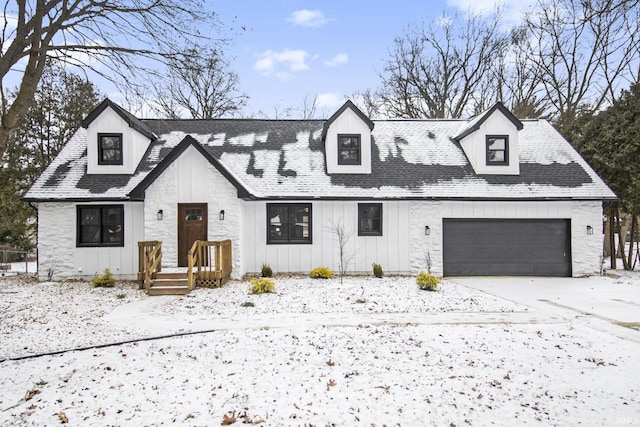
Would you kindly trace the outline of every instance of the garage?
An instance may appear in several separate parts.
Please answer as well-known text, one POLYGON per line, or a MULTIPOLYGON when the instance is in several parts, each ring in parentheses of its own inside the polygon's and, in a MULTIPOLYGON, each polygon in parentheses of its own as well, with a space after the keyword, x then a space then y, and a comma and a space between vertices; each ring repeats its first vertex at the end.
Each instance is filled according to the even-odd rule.
POLYGON ((443 219, 443 272, 445 276, 571 276, 570 220, 566 219, 443 219))

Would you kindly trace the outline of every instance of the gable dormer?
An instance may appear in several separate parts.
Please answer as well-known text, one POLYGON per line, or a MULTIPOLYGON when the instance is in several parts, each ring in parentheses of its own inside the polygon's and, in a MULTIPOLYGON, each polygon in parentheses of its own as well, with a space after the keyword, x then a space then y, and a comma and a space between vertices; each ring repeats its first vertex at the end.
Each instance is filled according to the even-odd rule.
POLYGON ((333 114, 324 124, 322 134, 322 139, 324 143, 327 174, 371 174, 371 133, 375 124, 348 99, 344 105, 333 114))
POLYGON ((155 139, 155 135, 137 118, 108 99, 106 99, 84 119, 82 126, 87 129, 87 174, 133 174, 151 142, 155 139))
POLYGON ((492 107, 464 124, 453 139, 459 142, 476 173, 480 175, 519 175, 519 132, 523 127, 523 123, 499 102, 492 107))

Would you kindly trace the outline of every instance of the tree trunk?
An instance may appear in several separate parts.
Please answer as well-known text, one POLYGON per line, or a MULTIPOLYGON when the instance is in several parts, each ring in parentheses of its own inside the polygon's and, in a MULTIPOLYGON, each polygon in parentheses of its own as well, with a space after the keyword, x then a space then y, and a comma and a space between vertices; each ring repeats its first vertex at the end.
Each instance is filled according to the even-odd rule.
POLYGON ((610 267, 614 271, 617 267, 616 255, 615 244, 615 214, 613 206, 610 206, 608 210, 609 236, 609 245, 610 267))
POLYGON ((627 269, 632 270, 634 265, 633 260, 634 262, 634 246, 635 236, 637 229, 637 217, 635 213, 635 208, 634 211, 630 217, 631 224, 630 231, 630 243, 627 258, 627 269))
POLYGON ((628 270, 627 260, 624 254, 624 237, 622 232, 622 228, 620 222, 619 209, 617 205, 615 209, 616 211, 616 226, 618 237, 618 249, 616 252, 616 257, 621 252, 621 257, 623 264, 623 269, 628 270))

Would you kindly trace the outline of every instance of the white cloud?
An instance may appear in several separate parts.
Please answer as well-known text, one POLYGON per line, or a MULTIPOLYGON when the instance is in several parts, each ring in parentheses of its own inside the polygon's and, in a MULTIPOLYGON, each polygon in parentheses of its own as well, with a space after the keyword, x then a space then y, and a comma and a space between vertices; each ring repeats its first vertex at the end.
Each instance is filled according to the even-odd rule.
POLYGON ((337 93, 323 93, 317 95, 316 106, 320 108, 326 109, 331 111, 335 110, 341 106, 345 101, 345 97, 337 93))
POLYGON ((292 12, 286 20, 296 26, 309 27, 319 27, 323 25, 327 22, 323 12, 319 10, 311 10, 303 9, 292 12))
POLYGON ((523 12, 532 8, 536 4, 536 0, 504 0, 500 1, 492 0, 447 0, 448 6, 459 10, 464 13, 470 12, 485 15, 494 13, 497 6, 501 9, 503 16, 506 21, 515 23, 520 22, 523 12))
POLYGON ((348 61, 348 55, 345 53, 340 53, 335 56, 329 60, 324 62, 325 65, 331 67, 336 67, 340 65, 346 64, 348 61))
POLYGON ((309 67, 305 61, 309 55, 305 50, 294 50, 286 49, 279 52, 273 51, 269 50, 257 55, 258 59, 254 65, 254 69, 265 76, 274 75, 284 80, 290 78, 293 73, 307 70, 309 67))

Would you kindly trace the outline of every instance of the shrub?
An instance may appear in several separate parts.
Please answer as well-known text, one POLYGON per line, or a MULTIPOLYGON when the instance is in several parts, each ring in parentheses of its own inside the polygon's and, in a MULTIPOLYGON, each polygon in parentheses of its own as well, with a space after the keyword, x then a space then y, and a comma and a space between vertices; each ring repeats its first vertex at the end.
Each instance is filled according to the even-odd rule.
POLYGON ((271 268, 268 263, 263 263, 261 269, 261 277, 265 278, 269 278, 273 276, 273 272, 271 268))
POLYGON ((372 264, 373 270, 374 277, 381 278, 385 275, 384 274, 383 270, 380 264, 374 263, 372 264))
POLYGON ((93 283, 94 287, 114 287, 116 281, 109 269, 105 268, 103 275, 99 276, 96 274, 93 279, 92 283, 93 283))
POLYGON ((439 280, 438 278, 427 273, 428 272, 421 271, 416 278, 416 282, 421 290, 435 291, 438 288, 439 280))
POLYGON ((332 271, 327 267, 323 266, 319 267, 317 267, 313 269, 310 273, 310 277, 314 279, 319 279, 317 278, 326 279, 330 279, 334 277, 334 275, 332 271))
POLYGON ((251 284, 249 288, 250 293, 255 294, 271 293, 275 292, 275 284, 271 279, 267 278, 251 278, 251 284))

